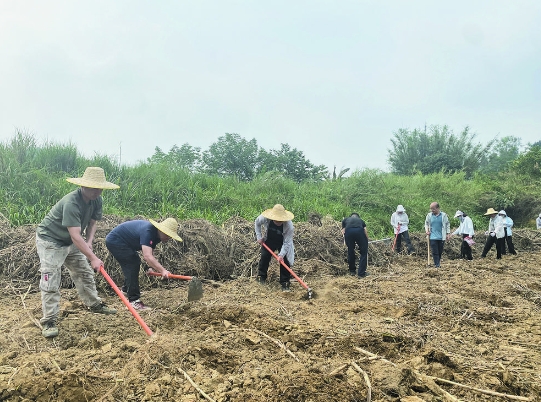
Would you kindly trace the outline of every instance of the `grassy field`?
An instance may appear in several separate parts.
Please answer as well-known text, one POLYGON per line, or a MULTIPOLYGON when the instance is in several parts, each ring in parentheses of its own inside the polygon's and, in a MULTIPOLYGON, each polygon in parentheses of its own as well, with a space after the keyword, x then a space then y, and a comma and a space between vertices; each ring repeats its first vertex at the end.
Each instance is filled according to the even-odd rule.
MULTIPOLYGON (((384 237, 392 233, 389 220, 398 203, 404 205, 410 218, 410 231, 422 231, 430 202, 438 200, 442 209, 452 217, 458 208, 472 217, 477 230, 484 230, 488 223, 483 214, 487 208, 505 209, 518 226, 531 227, 541 208, 541 202, 536 192, 537 184, 527 177, 520 177, 509 172, 492 177, 478 175, 468 180, 460 173, 450 175, 443 173, 428 175, 400 176, 377 170, 368 169, 354 172, 349 177, 336 180, 297 183, 270 172, 248 182, 231 177, 218 177, 189 172, 171 165, 142 162, 134 166, 119 166, 114 159, 101 155, 88 158, 82 157, 74 145, 49 143, 38 145, 32 136, 18 135, 9 142, 0 145, 0 213, 14 226, 39 223, 52 206, 64 195, 76 187, 64 180, 68 177, 80 177, 87 166, 99 166, 105 169, 108 180, 120 184, 120 190, 104 191, 104 213, 127 217, 139 215, 151 218, 173 216, 180 220, 202 218, 219 225, 234 215, 252 220, 263 210, 279 202, 296 215, 295 220, 305 221, 312 215, 331 216, 338 221, 356 210, 366 222, 372 238, 384 237)), ((452 225, 458 226, 458 221, 451 219, 452 225)))

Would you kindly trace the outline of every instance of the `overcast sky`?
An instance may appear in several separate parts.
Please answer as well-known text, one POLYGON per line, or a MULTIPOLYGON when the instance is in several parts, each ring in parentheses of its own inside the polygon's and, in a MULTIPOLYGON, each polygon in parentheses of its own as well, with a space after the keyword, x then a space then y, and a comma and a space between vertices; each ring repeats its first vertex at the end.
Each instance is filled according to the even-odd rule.
POLYGON ((17 128, 28 131, 40 140, 71 141, 86 155, 97 153, 118 157, 121 148, 122 163, 134 163, 152 155, 157 145, 165 151, 185 143, 205 149, 225 133, 237 133, 248 140, 254 138, 265 150, 278 149, 283 142, 300 149, 312 163, 339 167, 388 169, 387 158, 391 135, 400 128, 415 128, 435 124, 448 124, 456 134, 468 125, 483 144, 498 136, 517 136, 524 144, 541 140, 541 0, 369 1, 302 1, 218 0, 214 1, 70 0, 0 0, 0 142, 12 138, 17 128))

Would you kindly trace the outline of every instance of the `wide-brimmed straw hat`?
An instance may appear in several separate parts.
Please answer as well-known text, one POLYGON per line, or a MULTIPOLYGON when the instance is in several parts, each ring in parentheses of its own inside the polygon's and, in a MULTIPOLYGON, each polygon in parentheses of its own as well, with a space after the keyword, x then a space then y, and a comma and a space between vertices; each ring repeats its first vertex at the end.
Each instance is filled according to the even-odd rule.
POLYGON ((263 216, 269 219, 276 221, 284 222, 292 220, 294 218, 294 214, 289 211, 285 210, 285 208, 280 204, 276 204, 272 209, 268 209, 263 212, 262 213, 263 216))
POLYGON ((117 189, 120 187, 113 183, 106 181, 105 174, 103 169, 99 167, 87 167, 82 177, 80 178, 67 178, 66 180, 71 183, 84 187, 102 189, 117 189))
POLYGON ((456 218, 464 215, 464 213, 462 211, 458 210, 457 210, 454 217, 456 218))
POLYGON ((499 213, 492 208, 487 209, 487 212, 484 214, 485 216, 488 215, 498 214, 499 213))
POLYGON ((177 232, 178 228, 178 222, 173 218, 168 218, 163 221, 159 223, 149 218, 149 222, 159 230, 168 236, 178 241, 182 241, 182 239, 178 236, 177 232))
POLYGON ((405 207, 404 209, 403 205, 398 205, 396 209, 396 212, 406 212, 405 207))

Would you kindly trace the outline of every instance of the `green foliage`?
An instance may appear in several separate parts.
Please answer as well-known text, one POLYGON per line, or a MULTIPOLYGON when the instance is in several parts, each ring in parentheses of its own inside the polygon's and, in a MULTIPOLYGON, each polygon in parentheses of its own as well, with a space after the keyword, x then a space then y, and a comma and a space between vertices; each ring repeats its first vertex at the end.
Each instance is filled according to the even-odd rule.
POLYGON ((527 176, 537 179, 541 178, 541 145, 533 144, 528 150, 528 151, 521 155, 511 163, 512 169, 520 175, 527 176))
POLYGON ((410 131, 406 129, 400 129, 394 133, 391 140, 392 148, 388 150, 388 160, 393 173, 401 175, 412 175, 418 173, 427 174, 441 172, 453 173, 464 171, 470 178, 480 165, 482 159, 488 148, 474 142, 475 134, 470 133, 468 126, 457 136, 446 126, 439 126, 435 125, 429 127, 429 131, 417 129, 410 131))
POLYGON ((155 147, 155 152, 153 156, 147 159, 148 162, 152 164, 159 163, 163 163, 168 164, 171 169, 186 169, 192 172, 196 172, 200 168, 201 160, 201 151, 199 147, 193 147, 187 143, 185 143, 179 148, 178 146, 174 145, 166 155, 159 147, 155 147))
POLYGON ((495 141, 490 145, 490 150, 482 158, 479 171, 486 174, 494 174, 508 169, 512 162, 520 156, 521 138, 511 136, 507 136, 495 141))
MULTIPOLYGON (((458 208, 471 216, 477 230, 484 230, 487 222, 483 214, 487 208, 506 209, 517 225, 527 222, 541 211, 541 203, 538 193, 538 180, 513 170, 494 175, 477 174, 466 180, 466 171, 450 174, 442 172, 404 176, 368 169, 355 172, 349 177, 338 180, 315 181, 311 180, 298 181, 275 171, 258 174, 250 181, 233 176, 220 177, 182 168, 172 168, 171 164, 156 159, 133 166, 119 166, 113 158, 97 154, 90 158, 81 157, 77 152, 73 170, 67 172, 57 164, 42 166, 45 160, 55 161, 59 159, 35 156, 54 149, 51 154, 62 159, 64 154, 73 155, 73 145, 35 144, 28 138, 21 137, 14 142, 0 143, 0 162, 4 168, 0 171, 0 213, 8 218, 13 225, 38 224, 54 204, 63 196, 77 187, 64 179, 81 176, 87 166, 102 166, 109 180, 120 185, 120 190, 104 190, 104 213, 127 217, 142 216, 155 219, 171 216, 181 220, 200 218, 219 224, 236 215, 252 221, 264 210, 279 202, 296 215, 295 221, 305 221, 313 212, 339 220, 356 210, 367 223, 369 235, 373 239, 391 236, 390 216, 398 204, 404 205, 410 218, 412 232, 424 231, 424 220, 431 202, 438 201, 442 209, 450 215, 453 227, 459 223, 451 218, 458 208), (22 144, 27 144, 32 152, 23 153, 22 144)), ((534 157, 540 149, 533 147, 524 157, 534 157)))
POLYGON ((255 175, 258 158, 259 149, 255 138, 249 141, 243 138, 238 134, 234 134, 226 133, 225 136, 219 137, 217 142, 211 144, 208 150, 202 153, 203 172, 212 175, 223 176, 233 176, 243 181, 253 179, 255 175))

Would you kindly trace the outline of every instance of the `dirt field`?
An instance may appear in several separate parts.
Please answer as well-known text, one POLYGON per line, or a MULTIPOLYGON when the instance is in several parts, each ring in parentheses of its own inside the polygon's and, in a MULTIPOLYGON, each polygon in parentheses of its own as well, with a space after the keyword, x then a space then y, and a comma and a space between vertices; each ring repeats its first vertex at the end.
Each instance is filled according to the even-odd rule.
MULTIPOLYGON (((203 401, 202 391, 213 401, 366 401, 369 392, 373 401, 478 401, 541 400, 541 257, 534 232, 518 231, 515 237, 519 255, 496 260, 494 249, 485 260, 478 258, 484 239, 478 237, 473 262, 457 259, 459 240, 447 242, 441 269, 427 267, 427 250, 422 236, 413 236, 417 254, 392 256, 389 244, 377 243, 370 248, 369 277, 360 280, 346 275, 345 253, 337 222, 296 223, 295 241, 298 258, 294 270, 314 289, 314 299, 306 300, 307 291, 294 282, 291 293, 282 293, 277 282, 278 264, 271 263, 270 285, 260 286, 251 277, 259 260, 250 223, 237 218, 217 228, 203 221, 183 222, 181 233, 185 243, 159 246, 161 259, 173 272, 215 279, 204 283, 204 299, 187 304, 185 282, 142 278, 143 300, 154 309, 141 315, 155 334, 149 338, 101 277, 96 277, 100 293, 108 305, 118 308, 118 315, 105 317, 86 311, 67 277, 62 292, 60 335, 51 341, 43 338, 36 324, 41 312, 33 227, 16 228, 0 227, 0 372, 0 401, 203 401)), ((103 250, 103 236, 120 220, 109 216, 98 232, 96 249, 103 250)), ((118 284, 122 280, 117 265, 107 256, 106 267, 118 284)))

